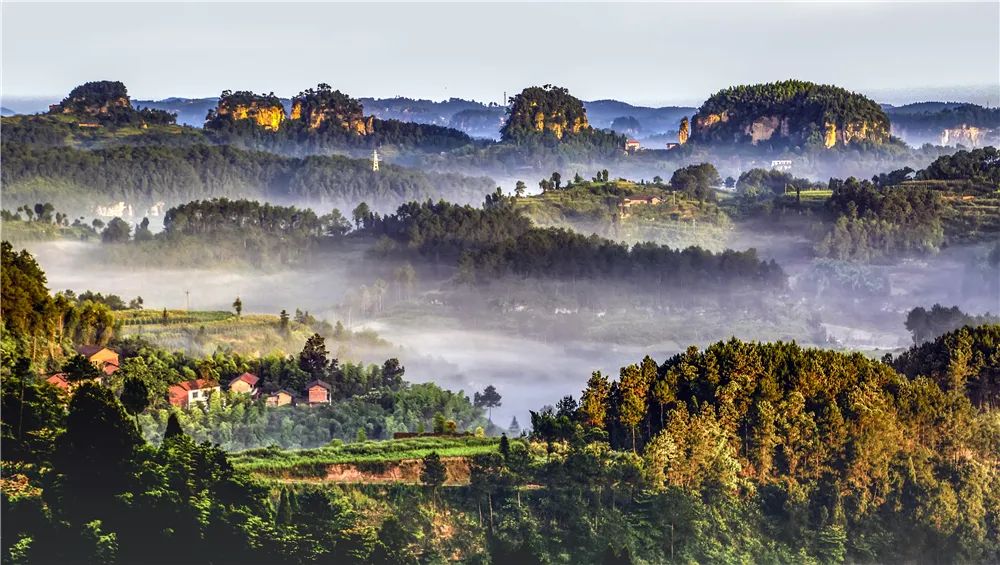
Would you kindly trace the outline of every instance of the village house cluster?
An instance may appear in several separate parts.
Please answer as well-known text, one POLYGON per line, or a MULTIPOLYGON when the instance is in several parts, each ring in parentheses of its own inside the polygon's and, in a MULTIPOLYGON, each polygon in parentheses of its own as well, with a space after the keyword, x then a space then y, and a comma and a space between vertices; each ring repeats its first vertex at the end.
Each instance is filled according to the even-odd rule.
MULTIPOLYGON (((259 377, 248 371, 227 382, 227 390, 232 393, 245 394, 254 399, 263 398, 266 406, 277 407, 296 404, 313 405, 331 404, 332 400, 332 386, 323 380, 314 380, 307 383, 301 395, 283 388, 272 393, 265 393, 258 387, 259 377)), ((207 402, 213 394, 221 392, 223 387, 218 383, 203 378, 172 384, 168 389, 168 399, 171 405, 181 408, 185 408, 193 404, 207 402)), ((107 347, 92 345, 76 347, 76 351, 87 359, 101 372, 101 376, 91 380, 99 384, 104 384, 105 377, 114 374, 119 368, 119 354, 107 347)), ((47 382, 67 392, 71 392, 81 383, 69 381, 66 373, 58 372, 46 378, 47 382)))

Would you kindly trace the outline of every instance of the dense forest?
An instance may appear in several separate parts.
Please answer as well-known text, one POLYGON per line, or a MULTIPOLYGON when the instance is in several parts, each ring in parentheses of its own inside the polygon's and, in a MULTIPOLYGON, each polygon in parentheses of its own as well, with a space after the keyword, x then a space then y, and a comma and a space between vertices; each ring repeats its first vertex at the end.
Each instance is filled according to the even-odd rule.
POLYGON ((845 146, 852 144, 878 145, 889 141, 889 119, 878 104, 865 97, 838 87, 793 80, 774 83, 736 86, 722 90, 708 98, 693 117, 690 140, 693 144, 742 145, 757 145, 776 148, 845 146))
POLYGON ((460 202, 478 201, 494 187, 489 179, 468 177, 455 174, 429 173, 385 164, 373 172, 370 160, 356 160, 337 156, 293 158, 217 145, 198 145, 182 147, 152 146, 124 146, 89 151, 66 147, 50 147, 12 142, 2 144, 3 165, 2 176, 6 200, 11 203, 28 204, 50 202, 60 208, 91 211, 96 203, 107 205, 122 201, 140 211, 161 201, 169 205, 211 197, 264 197, 271 201, 293 203, 307 202, 317 206, 352 206, 364 200, 377 209, 390 209, 408 200, 445 196, 460 202))
MULTIPOLYGON (((59 314, 32 257, 4 246, 2 424, 5 472, 2 487, 4 560, 15 563, 82 562, 399 563, 452 560, 483 563, 607 563, 761 561, 832 563, 861 561, 882 562, 994 561, 1000 556, 997 412, 1000 326, 965 327, 884 360, 781 343, 720 342, 701 350, 693 347, 660 363, 649 358, 622 368, 617 381, 594 372, 578 401, 571 396, 532 413, 530 435, 499 440, 471 439, 447 462, 433 449, 420 458, 419 485, 323 484, 329 467, 322 455, 370 457, 362 469, 385 469, 394 442, 363 442, 417 424, 444 431, 483 422, 468 397, 402 381, 403 369, 391 359, 381 366, 350 368, 331 359, 317 335, 296 356, 248 358, 221 353, 199 360, 153 348, 139 340, 115 341, 124 361, 107 383, 81 382, 69 396, 42 380, 30 343, 49 340, 59 314), (270 408, 226 394, 204 405, 171 412, 160 393, 166 383, 195 376, 220 380, 248 369, 260 373, 268 390, 319 377, 335 382, 332 408, 270 408), (335 440, 314 452, 287 452, 273 447, 232 454, 204 439, 232 449, 274 442, 294 446, 318 445, 335 440), (467 466, 466 481, 449 479, 457 459, 467 466), (349 452, 340 440, 353 436, 349 452)), ((91 365, 69 359, 66 370, 85 379, 91 365)))
POLYGON ((760 260, 754 250, 714 253, 695 247, 679 250, 651 243, 637 244, 631 247, 594 235, 588 237, 565 229, 532 227, 530 221, 513 206, 513 199, 498 191, 488 197, 482 209, 440 202, 410 203, 399 208, 396 213, 384 216, 373 215, 364 219, 361 234, 390 240, 394 245, 381 245, 383 252, 415 253, 434 261, 457 261, 459 281, 485 283, 508 275, 555 279, 593 278, 614 280, 651 288, 670 283, 721 286, 731 285, 785 287, 785 274, 775 262, 760 260))

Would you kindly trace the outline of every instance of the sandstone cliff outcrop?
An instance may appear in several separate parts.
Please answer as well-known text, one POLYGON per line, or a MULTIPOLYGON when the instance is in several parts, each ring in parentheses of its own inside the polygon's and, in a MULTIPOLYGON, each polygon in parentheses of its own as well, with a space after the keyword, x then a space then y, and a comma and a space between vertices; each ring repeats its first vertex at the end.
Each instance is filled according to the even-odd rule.
POLYGON ((990 128, 982 128, 963 124, 962 126, 955 128, 947 128, 942 131, 940 138, 940 145, 945 146, 951 146, 960 145, 971 148, 979 148, 990 144, 991 140, 995 140, 998 136, 998 131, 990 128))
POLYGON ((567 89, 548 85, 541 87, 528 87, 512 98, 507 121, 501 130, 501 134, 504 140, 511 141, 534 135, 542 135, 548 133, 560 140, 567 135, 573 135, 591 131, 583 104, 580 100, 570 95, 567 89))
POLYGON ((363 105, 357 100, 332 88, 326 84, 321 84, 315 89, 309 89, 300 93, 293 99, 290 120, 302 120, 308 129, 315 130, 331 126, 360 135, 368 135, 374 132, 374 116, 363 116, 363 105))
POLYGON ((222 121, 228 120, 235 121, 250 120, 267 131, 277 131, 286 118, 285 111, 279 99, 272 93, 268 95, 260 95, 247 91, 239 91, 234 93, 230 91, 224 91, 220 97, 217 108, 210 113, 206 125, 217 125, 222 121))
POLYGON ((97 117, 108 116, 121 109, 132 110, 131 103, 125 85, 118 81, 93 81, 76 87, 58 104, 50 106, 50 113, 72 114, 91 117, 97 117))
POLYGON ((785 147, 810 145, 829 148, 865 142, 884 143, 889 140, 889 120, 878 104, 862 96, 834 86, 822 85, 799 81, 785 81, 777 83, 735 87, 721 91, 708 99, 693 117, 690 141, 698 143, 785 147))

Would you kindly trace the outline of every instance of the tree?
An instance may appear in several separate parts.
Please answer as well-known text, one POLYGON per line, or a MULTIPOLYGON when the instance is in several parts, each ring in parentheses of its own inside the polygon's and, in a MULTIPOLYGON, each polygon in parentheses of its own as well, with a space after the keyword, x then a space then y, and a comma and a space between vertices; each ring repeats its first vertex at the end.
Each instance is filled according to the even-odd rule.
POLYGON ((435 492, 443 485, 447 477, 447 471, 445 465, 436 451, 424 456, 420 478, 421 482, 435 492))
POLYGON ((57 476, 54 487, 45 491, 48 503, 72 523, 79 524, 108 515, 121 504, 119 495, 126 491, 132 482, 137 453, 142 440, 135 426, 127 416, 122 406, 109 389, 91 381, 77 387, 70 403, 65 432, 59 437, 53 460, 53 470, 57 476))
POLYGON ((663 178, 658 175, 657 175, 653 177, 652 182, 657 185, 662 184, 663 180, 663 178))
POLYGON ((290 331, 290 327, 289 324, 290 320, 289 315, 286 310, 282 309, 279 315, 279 329, 283 335, 289 335, 290 331))
POLYGON ((438 412, 433 417, 432 429, 433 433, 438 434, 444 434, 446 430, 446 418, 442 413, 438 412))
POLYGON ((620 419, 622 424, 631 430, 633 453, 636 449, 636 428, 642 422, 646 415, 647 406, 646 402, 648 389, 648 383, 639 367, 635 364, 621 369, 620 384, 622 395, 620 411, 620 419))
POLYGON ((180 436, 184 434, 183 430, 179 422, 177 414, 175 412, 171 412, 168 419, 164 434, 164 440, 174 437, 180 436))
POLYGON ((523 197, 526 191, 526 184, 521 180, 517 180, 515 186, 514 193, 517 198, 523 197))
POLYGON ((352 210, 352 217, 355 223, 356 229, 360 229, 367 224, 372 215, 369 207, 366 202, 361 202, 352 210))
POLYGON ((123 390, 120 399, 126 411, 135 418, 138 426, 138 415, 144 411, 150 404, 149 394, 149 390, 145 382, 137 376, 128 376, 123 383, 123 390))
POLYGON ((586 389, 581 396, 581 404, 580 408, 584 415, 586 423, 593 427, 604 428, 607 409, 607 403, 610 390, 610 386, 608 378, 596 370, 588 381, 586 389))
POLYGON ((492 408, 501 406, 501 396, 493 385, 488 385, 483 391, 482 393, 476 392, 474 395, 474 406, 481 408, 487 408, 489 411, 489 420, 491 421, 491 412, 492 408))
POLYGON ((678 141, 681 145, 685 144, 688 140, 690 136, 690 127, 689 120, 687 116, 686 116, 681 119, 679 126, 678 135, 678 141))
POLYGON ((677 170, 673 173, 670 183, 671 187, 699 200, 715 200, 714 188, 722 183, 721 177, 715 167, 707 162, 697 165, 690 165, 677 170))
POLYGON ((558 190, 561 186, 561 174, 557 172, 553 172, 551 176, 551 183, 554 188, 558 190))
POLYGON ((101 373, 94 364, 82 355, 78 354, 70 358, 63 367, 63 371, 66 375, 68 381, 76 382, 94 379, 100 377, 101 373))
POLYGON ((107 226, 102 232, 101 236, 104 243, 124 243, 129 241, 131 236, 131 226, 119 217, 115 217, 109 222, 107 226))
POLYGON ((238 318, 241 317, 243 306, 242 301, 238 295, 232 305, 233 308, 238 318))
POLYGON ((142 221, 137 226, 134 235, 134 240, 138 242, 145 241, 149 241, 155 239, 149 228, 149 221, 148 217, 144 217, 142 221))
POLYGON ((405 369, 396 358, 391 358, 386 360, 383 364, 381 373, 382 377, 382 386, 394 390, 398 390, 403 384, 403 377, 405 373, 405 369))
POLYGON ((327 369, 330 364, 324 338, 319 333, 314 333, 306 342, 302 350, 299 355, 298 364, 300 369, 308 373, 315 379, 320 379, 325 377, 327 369))

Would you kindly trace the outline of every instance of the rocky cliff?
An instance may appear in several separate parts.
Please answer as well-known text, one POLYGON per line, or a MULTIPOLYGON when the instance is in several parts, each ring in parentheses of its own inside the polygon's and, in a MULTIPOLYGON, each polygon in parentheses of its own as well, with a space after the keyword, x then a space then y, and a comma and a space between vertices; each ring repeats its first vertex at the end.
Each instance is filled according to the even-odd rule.
POLYGON ((942 129, 940 140, 940 145, 947 146, 954 146, 961 145, 970 148, 979 148, 996 142, 1000 134, 997 130, 972 126, 963 124, 959 127, 942 129))
POLYGON ((128 111, 132 109, 130 100, 125 86, 122 82, 114 81, 93 81, 76 87, 61 102, 50 107, 50 113, 69 114, 88 117, 100 117, 109 116, 122 110, 128 111))
POLYGON ((234 121, 251 120, 263 129, 270 131, 277 131, 286 118, 285 111, 280 101, 273 93, 268 95, 260 95, 246 91, 233 92, 225 90, 221 95, 216 109, 208 115, 207 125, 217 124, 222 121, 234 121))
POLYGON ((690 141, 698 143, 780 147, 809 146, 832 148, 865 142, 880 144, 889 141, 890 122, 878 104, 862 96, 834 86, 822 85, 799 81, 785 81, 777 83, 734 87, 716 93, 705 102, 693 118, 690 141))
POLYGON ((374 132, 374 120, 372 116, 367 117, 363 116, 363 105, 357 100, 352 98, 338 90, 333 90, 328 84, 321 84, 315 89, 309 89, 300 93, 292 99, 291 120, 301 120, 309 130, 317 130, 332 126, 361 135, 368 135, 374 132))
POLYGON ((542 87, 533 87, 527 88, 517 95, 511 98, 507 122, 501 130, 503 140, 515 140, 528 136, 550 134, 560 140, 565 136, 587 132, 591 130, 583 103, 569 94, 567 89, 546 85, 542 87))

